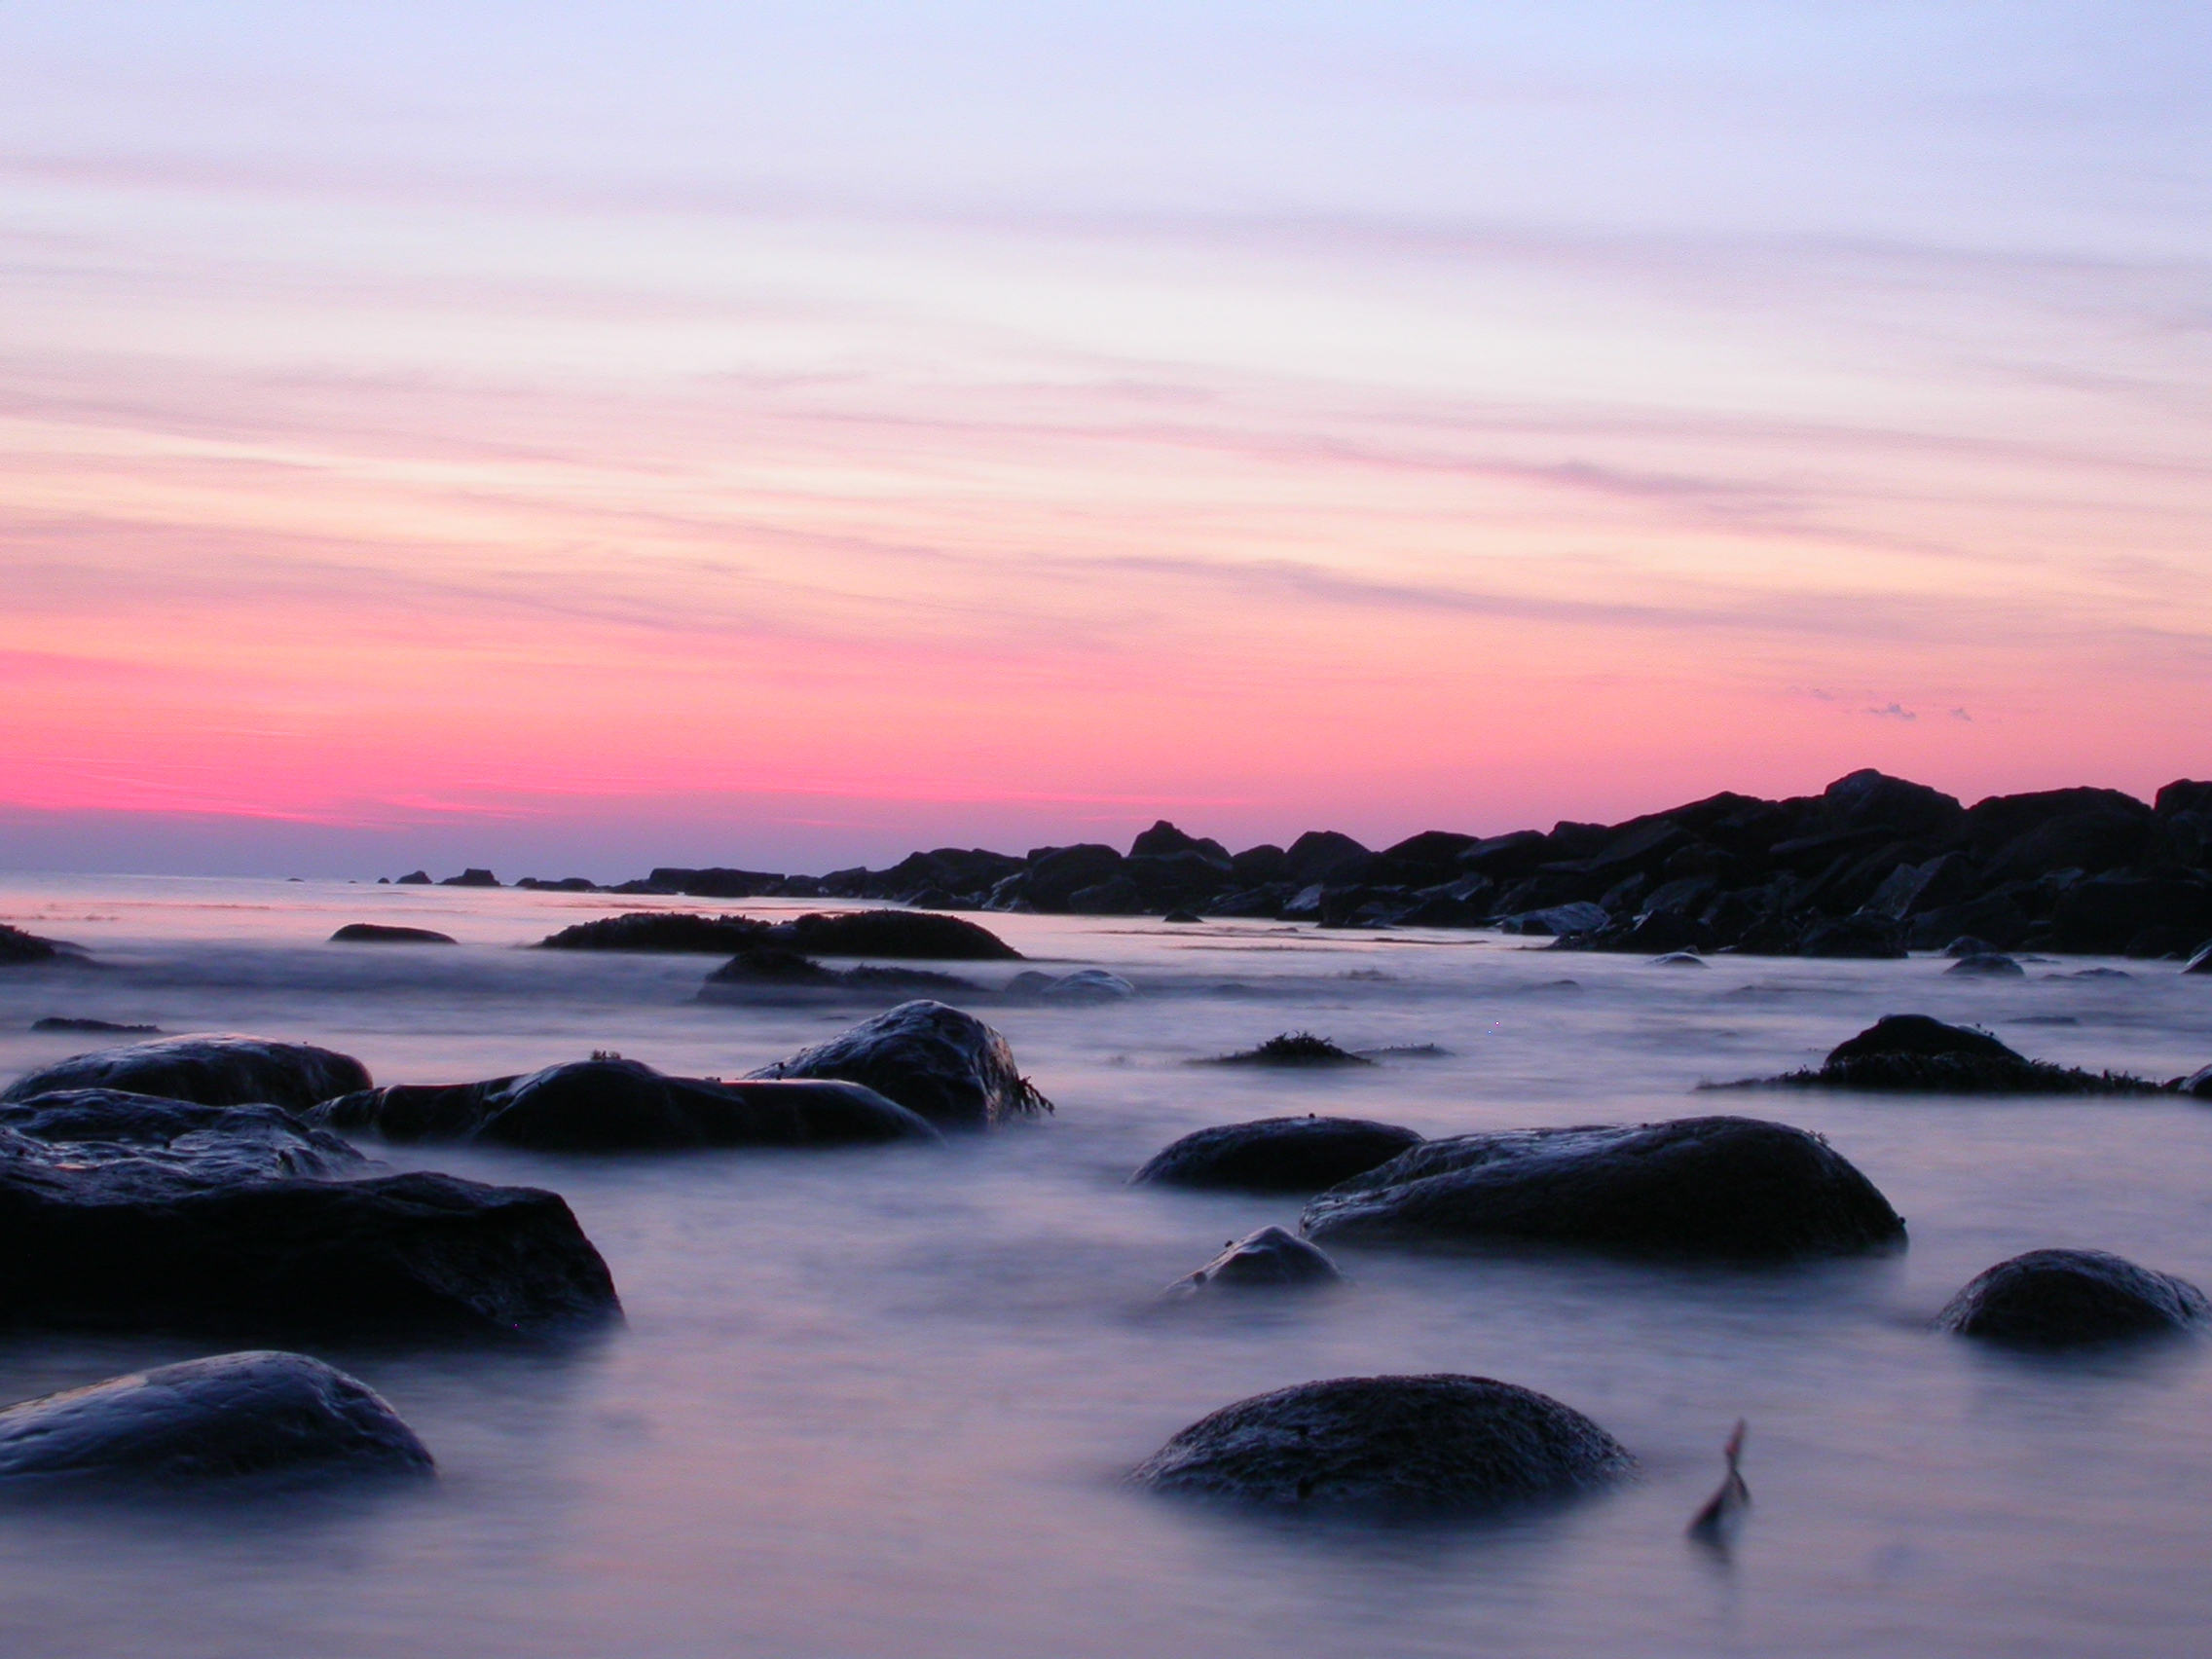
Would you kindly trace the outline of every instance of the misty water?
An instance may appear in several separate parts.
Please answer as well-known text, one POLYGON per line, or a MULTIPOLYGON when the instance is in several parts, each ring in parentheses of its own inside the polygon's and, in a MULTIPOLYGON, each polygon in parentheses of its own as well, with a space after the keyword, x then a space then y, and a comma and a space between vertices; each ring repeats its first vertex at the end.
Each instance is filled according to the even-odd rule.
MULTIPOLYGON (((2212 1602, 2212 1346, 2186 1340, 2054 1358, 1988 1350, 1929 1329, 1949 1293, 1987 1265, 2037 1245, 2097 1246, 2212 1286, 2212 1110, 2177 1100, 1994 1101, 1692 1092, 1696 1083, 1795 1068, 1886 1012, 1978 1021, 2036 1057, 2167 1077, 2212 1061, 2212 981, 2135 962, 2124 978, 2072 978, 2075 959, 2007 981, 1945 977, 1943 963, 1715 959, 1703 970, 1544 950, 1496 935, 1013 916, 981 918, 1035 961, 959 969, 991 983, 1025 966, 1109 966, 1139 987, 1127 1003, 1062 1009, 976 1001, 1059 1109, 1051 1120, 940 1147, 574 1158, 363 1144, 383 1160, 563 1193, 614 1272, 627 1321, 591 1339, 539 1346, 318 1346, 384 1393, 435 1452, 442 1474, 429 1487, 233 1500, 0 1504, 0 1648, 13 1655, 1170 1655, 2176 1654, 2200 1652, 2212 1602), (1128 1188, 1125 1175, 1170 1138, 1207 1124, 1304 1111, 1379 1118, 1436 1134, 1531 1124, 1649 1120, 1721 1109, 1776 1118, 1824 1133, 1908 1217, 1905 1252, 1777 1271, 1668 1266, 1525 1248, 1448 1257, 1346 1248, 1341 1289, 1162 1305, 1159 1289, 1259 1224, 1295 1224, 1299 1200, 1128 1188), (1640 1458, 1638 1478, 1605 1494, 1481 1522, 1378 1525, 1258 1517, 1160 1499, 1119 1482, 1170 1433, 1230 1400, 1313 1378, 1443 1370, 1535 1386, 1599 1419, 1640 1458), (1735 1418, 1749 1419, 1750 1526, 1726 1557, 1683 1538, 1735 1418), (1384 1055, 1361 1070, 1274 1073, 1188 1063, 1302 1027, 1384 1055)), ((26 1029, 51 1014, 314 1041, 359 1055, 381 1083, 466 1081, 611 1050, 676 1073, 734 1076, 880 1008, 837 1000, 703 1007, 691 997, 714 958, 547 953, 517 948, 569 922, 667 902, 518 892, 171 879, 0 879, 0 919, 86 944, 98 965, 0 969, 0 1079, 101 1041, 26 1029), (456 949, 330 945, 348 921, 408 922, 457 935, 456 949)), ((0 1401, 216 1350, 188 1337, 18 1330, 0 1336, 0 1401)))

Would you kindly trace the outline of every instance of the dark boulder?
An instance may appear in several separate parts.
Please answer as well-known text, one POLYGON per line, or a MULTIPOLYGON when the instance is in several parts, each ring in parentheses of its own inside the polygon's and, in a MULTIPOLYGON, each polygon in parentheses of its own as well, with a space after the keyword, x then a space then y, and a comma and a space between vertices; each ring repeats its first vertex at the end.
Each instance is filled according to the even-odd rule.
POLYGON ((755 1080, 837 1079, 864 1085, 941 1127, 991 1128, 1011 1119, 1050 1114, 1052 1104, 1017 1071, 1011 1049, 1003 1036, 974 1016, 933 1000, 909 1001, 786 1059, 749 1074, 755 1080))
POLYGON ((631 1059, 598 1059, 558 1064, 531 1074, 455 1086, 394 1086, 328 1100, 313 1113, 313 1123, 332 1128, 373 1131, 391 1141, 478 1140, 533 1149, 575 1152, 745 1146, 827 1146, 908 1139, 937 1140, 939 1132, 917 1115, 861 1085, 836 1081, 737 1082, 670 1077, 631 1059))
POLYGON ((1308 831, 1297 838, 1287 850, 1283 877, 1307 886, 1315 883, 1348 884, 1362 878, 1364 867, 1374 856, 1366 847, 1348 835, 1334 831, 1308 831))
POLYGON ((1900 1055, 1929 1056, 1960 1056, 2017 1061, 2023 1057, 1992 1035, 1972 1028, 1954 1026, 1921 1014, 1883 1015, 1875 1024, 1833 1048, 1825 1059, 1831 1065, 1862 1058, 1900 1055))
POLYGON ((331 936, 330 942, 425 944, 453 944, 457 942, 451 936, 431 930, 404 926, 359 923, 343 926, 331 936))
POLYGON ((2096 1074, 2027 1059, 1986 1032, 1945 1024, 1923 1014, 1887 1015, 1830 1051, 1820 1068, 1732 1087, 1820 1087, 1870 1091, 1961 1094, 2144 1094, 2159 1092, 2159 1085, 2111 1072, 2096 1074))
POLYGON ((128 1481, 181 1486, 247 1479, 429 1474, 435 1465, 425 1447, 384 1399, 363 1383, 320 1361, 298 1353, 258 1351, 225 1354, 157 1368, 15 1404, 0 1412, 0 1484, 58 1481, 128 1481))
POLYGON ((1086 843, 1064 847, 1033 849, 1026 868, 1004 879, 993 888, 988 902, 991 908, 1003 908, 1017 899, 1042 911, 1060 911, 1075 893, 1106 883, 1119 872, 1124 855, 1109 845, 1086 843))
POLYGON ((211 1106, 105 1088, 57 1090, 0 1107, 0 1126, 47 1143, 98 1143, 102 1160, 116 1160, 129 1152, 169 1154, 168 1164, 203 1184, 276 1177, 338 1178, 365 1171, 368 1160, 344 1140, 274 1105, 211 1106))
POLYGON ((1788 1125, 1733 1117, 1709 1117, 1640 1125, 1531 1129, 1431 1140, 1317 1197, 1307 1208, 1301 1229, 1310 1236, 1356 1242, 1427 1243, 1520 1238, 1627 1250, 1752 1259, 1847 1253, 1901 1239, 1904 1225, 1871 1182, 1817 1136, 1788 1125))
POLYGON ((565 928, 539 941, 538 949, 732 954, 767 941, 771 931, 768 923, 741 915, 709 916, 688 912, 649 911, 625 913, 565 928))
POLYGON ((793 949, 771 945, 746 949, 705 978, 696 1000, 707 1003, 740 1003, 757 1001, 759 992, 828 990, 899 1000, 922 992, 946 993, 977 991, 978 985, 955 976, 916 969, 863 966, 843 971, 831 970, 793 949))
POLYGON ((1947 976, 1989 977, 2025 977, 2025 969, 2009 955, 1985 951, 1968 953, 1961 956, 1945 972, 1947 976))
POLYGON ((787 878, 783 874, 717 866, 698 868, 663 866, 651 870, 645 880, 654 888, 692 897, 728 900, 754 898, 780 890, 787 878))
POLYGON ((34 1032, 58 1032, 123 1035, 160 1035, 160 1027, 150 1024, 113 1022, 95 1018, 58 1016, 47 1016, 33 1021, 31 1028, 34 1032))
POLYGON ((1364 1057, 1344 1049, 1333 1041, 1309 1032, 1282 1033, 1249 1050, 1196 1062, 1203 1064, 1247 1065, 1276 1067, 1311 1067, 1365 1066, 1373 1063, 1364 1057))
POLYGON ((1217 840, 1191 836, 1167 821, 1161 820, 1135 837, 1130 848, 1130 857, 1163 857, 1181 854, 1195 854, 1225 874, 1233 868, 1233 857, 1225 847, 1217 840))
POLYGON ((67 948, 59 941, 49 940, 6 924, 0 924, 0 965, 25 964, 53 960, 62 955, 67 948))
POLYGON ((1503 917, 1496 925, 1501 932, 1541 937, 1569 936, 1593 932, 1604 928, 1610 919, 1602 906, 1592 902, 1578 901, 1523 911, 1503 917))
POLYGON ((216 1106, 266 1103, 301 1110, 332 1096, 371 1087, 368 1071, 353 1057, 311 1045, 278 1043, 247 1036, 215 1034, 177 1037, 95 1051, 50 1064, 24 1075, 0 1095, 0 1101, 16 1101, 66 1089, 107 1088, 216 1106))
POLYGON ((432 885, 432 879, 425 870, 419 869, 395 879, 394 885, 432 885))
POLYGON ((1956 829, 1967 815, 1959 800, 1939 791, 1866 768, 1830 783, 1818 800, 1822 819, 1838 828, 1881 827, 1906 836, 1934 833, 1956 829))
POLYGON ((1235 1403, 1183 1429, 1131 1474, 1132 1483, 1157 1492, 1291 1509, 1419 1511, 1477 1509, 1590 1488, 1624 1475, 1635 1465, 1624 1448, 1594 1421, 1553 1399, 1515 1385, 1477 1377, 1439 1375, 1341 1379, 1304 1383, 1235 1403))
POLYGON ((1275 1118, 1201 1129, 1170 1143, 1130 1177, 1132 1183, 1292 1193, 1313 1193, 1373 1169, 1421 1142, 1422 1137, 1407 1127, 1355 1119, 1309 1116, 1275 1118))
POLYGON ((1910 949, 1941 949, 1964 936, 1980 939, 1999 950, 2018 949, 2033 930, 2034 922, 2013 894, 2000 891, 1977 899, 1918 913, 1908 923, 1904 940, 1910 949))
POLYGON ((492 871, 484 868, 470 867, 458 876, 446 878, 438 884, 463 887, 486 888, 497 888, 501 885, 492 871))
POLYGON ((1135 995, 1136 987, 1128 980, 1106 970, 1092 968, 1057 977, 1031 970, 1014 977, 1005 988, 1008 995, 1024 999, 1036 999, 1059 1005, 1103 1004, 1124 1001, 1135 995))
POLYGON ((1803 934, 1797 952, 1803 957, 1840 959, 1899 959, 1907 954, 1903 932, 1896 923, 1877 916, 1862 914, 1817 922, 1803 934))
POLYGON ((2151 807, 2118 791, 2079 788, 1986 798, 1968 812, 1964 830, 1993 880, 2029 879, 2059 869, 2076 868, 2094 874, 2134 863, 2147 846, 2154 819, 2151 807))
POLYGON ((1966 1285, 1938 1314, 1938 1327, 1960 1334, 2017 1344, 2051 1346, 2089 1344, 2185 1329, 2212 1318, 2212 1306, 2197 1287, 2181 1278, 2148 1270, 2114 1255, 2092 1250, 2042 1249, 2017 1256, 1989 1269, 1966 1285))
POLYGON ((1186 1295, 1212 1288, 1239 1289, 1319 1285, 1340 1282, 1343 1276, 1324 1251, 1279 1227, 1268 1226, 1228 1244, 1220 1256, 1167 1287, 1168 1295, 1186 1295))
POLYGON ((2212 975, 2212 941, 2208 941, 2192 955, 2180 972, 2191 975, 2212 975))
POLYGON ((1520 830, 1479 840, 1462 850, 1457 859, 1458 866, 1467 872, 1481 874, 1498 881, 1508 881, 1530 875, 1543 864, 1559 856, 1552 847, 1548 837, 1536 830, 1520 830))
POLYGON ((876 910, 807 914, 774 927, 768 937, 776 942, 806 954, 937 960, 1022 960, 1020 953, 980 926, 958 916, 905 909, 876 910))
POLYGON ((530 1189, 494 1187, 428 1172, 346 1180, 275 1177, 245 1168, 236 1136, 180 1136, 162 1147, 45 1140, 0 1126, 0 1256, 13 1265, 0 1286, 0 1321, 241 1330, 537 1333, 618 1309, 607 1268, 558 1195, 530 1189))
POLYGON ((2194 1098, 2212 1100, 2212 1065, 2208 1065, 2186 1077, 2176 1081, 2175 1087, 2178 1092, 2194 1098))
POLYGON ((2116 871, 2076 882, 2059 894, 2052 912, 2056 948, 2071 952, 2106 954, 2125 952, 2137 938, 2155 930, 2166 930, 2192 943, 2212 933, 2212 881, 2192 872, 2156 872, 2116 871))

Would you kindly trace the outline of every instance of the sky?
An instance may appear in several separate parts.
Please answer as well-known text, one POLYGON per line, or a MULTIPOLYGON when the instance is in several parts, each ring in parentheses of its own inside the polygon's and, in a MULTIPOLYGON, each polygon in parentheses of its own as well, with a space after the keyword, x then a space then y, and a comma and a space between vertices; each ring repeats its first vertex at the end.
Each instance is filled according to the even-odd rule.
POLYGON ((1334 828, 1365 839, 1620 818, 1722 790, 1800 794, 1865 764, 1979 795, 2212 775, 2212 10, 2199 5, 1953 0, 1001 4, 85 3, 0 12, 0 867, 366 875, 426 866, 619 879, 663 863, 815 871, 932 846, 1119 841, 1161 816, 1238 846, 1334 828))

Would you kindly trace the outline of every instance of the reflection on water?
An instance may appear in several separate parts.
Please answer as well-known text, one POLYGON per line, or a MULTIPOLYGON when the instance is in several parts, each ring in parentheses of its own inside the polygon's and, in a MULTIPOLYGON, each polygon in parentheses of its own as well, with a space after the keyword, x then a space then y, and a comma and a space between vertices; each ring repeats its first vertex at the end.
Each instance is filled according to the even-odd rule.
MULTIPOLYGON (((1960 1282, 2003 1256, 2043 1244, 2095 1245, 2212 1284, 2212 1115, 2183 1102, 1989 1102, 1690 1094, 1695 1083, 1798 1066, 1882 1013, 1915 1010, 1990 1024, 2041 1058, 2171 1076, 2212 1059, 2212 985, 2139 963, 2133 980, 1957 981, 1936 963, 1719 961, 1701 974, 1530 949, 1500 938, 1008 917, 990 923, 1038 960, 1113 968, 1140 987, 1127 1003, 1060 1009, 977 1001, 1061 1112, 1046 1124, 945 1147, 588 1160, 384 1148, 389 1161, 563 1191, 615 1270, 628 1325, 570 1349, 322 1349, 389 1396, 441 1459, 434 1490, 267 1502, 0 1507, 0 1648, 13 1655, 1020 1655, 2194 1654, 2212 1600, 2201 1566, 2212 1432, 2206 1350, 2194 1342, 2064 1359, 1998 1354, 1930 1334, 1926 1322, 1960 1282), (1344 1112, 1426 1131, 1672 1116, 1752 1110, 1821 1130, 1883 1188, 1912 1226, 1907 1253, 1753 1273, 1503 1249, 1442 1257, 1346 1251, 1347 1286, 1323 1295, 1160 1306, 1157 1290, 1296 1202, 1123 1186, 1162 1142, 1198 1125, 1282 1112, 1344 1112), (1236 1516, 1128 1493, 1118 1476, 1180 1426, 1234 1398, 1314 1377, 1443 1369, 1493 1375, 1547 1390, 1600 1419, 1639 1455, 1640 1478, 1603 1498, 1468 1525, 1378 1527, 1236 1516), (1724 1560, 1683 1538, 1737 1417, 1749 1418, 1754 1511, 1724 1560), (1374 1068, 1285 1074, 1185 1064, 1303 1027, 1384 1056, 1374 1068)), ((388 1083, 473 1079, 611 1049, 673 1071, 734 1075, 849 1021, 852 1005, 698 1006, 687 1000, 714 959, 537 954, 514 946, 615 906, 602 896, 77 877, 0 885, 0 918, 82 940, 102 967, 0 972, 0 1076, 87 1046, 25 1028, 45 1014, 254 1031, 344 1047, 388 1083), (321 943, 343 921, 429 925, 464 941, 431 952, 321 943)), ((176 1338, 15 1333, 0 1340, 0 1398, 12 1399, 204 1351, 176 1338)), ((993 984, 1020 964, 961 970, 993 984)))

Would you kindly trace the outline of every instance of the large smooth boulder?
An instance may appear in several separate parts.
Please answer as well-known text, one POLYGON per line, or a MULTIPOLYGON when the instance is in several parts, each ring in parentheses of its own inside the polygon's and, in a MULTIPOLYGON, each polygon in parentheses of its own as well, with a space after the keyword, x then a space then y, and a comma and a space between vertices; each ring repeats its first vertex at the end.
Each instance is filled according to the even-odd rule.
POLYGON ((1788 1125, 1736 1117, 1707 1117, 1638 1125, 1543 1128, 1468 1135, 1431 1141, 1320 1195, 1306 1209, 1301 1230, 1313 1238, 1357 1243, 1453 1243, 1514 1238, 1637 1251, 1750 1259, 1846 1254, 1902 1239, 1905 1225, 1871 1182, 1819 1137, 1788 1125))
POLYGON ((1520 1386, 1478 1377, 1436 1375, 1340 1379, 1303 1383, 1234 1403, 1184 1429, 1131 1473, 1131 1482, 1154 1491, 1289 1509, 1420 1511, 1482 1508, 1597 1486, 1629 1472, 1634 1460, 1620 1444, 1590 1419, 1555 1400, 1520 1386))
POLYGON ((311 1126, 282 1108, 267 1105, 208 1106, 111 1089, 60 1090, 0 1106, 0 1126, 47 1143, 97 1143, 117 1157, 129 1152, 171 1154, 202 1184, 220 1185, 236 1180, 280 1177, 340 1178, 366 1171, 369 1161, 338 1135, 311 1126))
POLYGON ((1267 1192, 1314 1193, 1373 1169, 1421 1142, 1422 1137, 1411 1128, 1364 1120, 1309 1116, 1274 1118, 1210 1127, 1180 1137, 1158 1153, 1130 1177, 1131 1183, 1267 1192))
POLYGON ((330 1128, 367 1130, 393 1141, 476 1140, 539 1150, 586 1151, 755 1146, 824 1146, 906 1139, 937 1140, 940 1133, 922 1118, 864 1086, 836 1081, 736 1082, 670 1077, 632 1059, 597 1059, 557 1064, 531 1074, 455 1086, 393 1086, 340 1097, 316 1107, 313 1121, 330 1128))
POLYGON ((290 1044, 236 1034, 207 1034, 177 1037, 94 1051, 35 1069, 0 1093, 0 1101, 16 1101, 66 1089, 106 1088, 215 1106, 265 1103, 302 1110, 327 1098, 372 1086, 366 1067, 350 1055, 306 1044, 290 1044))
POLYGON ((814 955, 938 960, 1021 960, 1021 954, 983 927, 960 917, 921 910, 882 909, 864 911, 806 914, 772 928, 769 938, 795 950, 814 955))
POLYGON ((1964 1335, 2034 1346, 2071 1346, 2183 1330, 2212 1319, 2212 1305, 2197 1287, 2184 1279, 2143 1268, 2115 1255, 2093 1250, 2045 1249, 2025 1253, 1990 1268, 1964 1287, 1938 1314, 1938 1327, 1964 1335))
POLYGON ((35 1481, 123 1481, 193 1486, 246 1479, 430 1474, 435 1466, 426 1448, 385 1400, 361 1382, 318 1360, 298 1353, 256 1351, 218 1355, 152 1369, 18 1403, 0 1412, 0 1487, 35 1481))
POLYGON ((751 1073, 753 1080, 839 1079, 866 1087, 942 1127, 990 1128, 1012 1119, 1050 1114, 1052 1104, 1019 1073, 1004 1036, 972 1015, 933 1000, 919 999, 902 1005, 785 1059, 751 1073))
POLYGON ((741 915, 709 916, 687 912, 646 911, 621 914, 565 928, 539 941, 538 949, 635 952, 733 954, 768 941, 770 924, 741 915))
POLYGON ((451 936, 429 929, 385 924, 356 923, 341 926, 330 938, 330 942, 410 944, 454 944, 458 941, 451 936))
POLYGON ((2028 1059, 1984 1031, 1946 1024, 1923 1014, 1887 1015, 1830 1051, 1820 1068, 1753 1082, 1750 1087, 1820 1087, 1870 1091, 1961 1094, 2144 1094, 2160 1092, 2158 1084, 2112 1072, 2094 1073, 2028 1059))
POLYGON ((272 1152, 187 1135, 158 1146, 108 1141, 51 1141, 0 1126, 0 1256, 11 1268, 0 1279, 0 1322, 342 1331, 535 1333, 615 1311, 618 1306, 606 1265, 557 1194, 530 1189, 494 1187, 426 1171, 342 1181, 272 1173, 272 1152))
POLYGON ((1276 1226, 1268 1226, 1226 1245, 1223 1252, 1204 1266, 1171 1284, 1166 1292, 1171 1295, 1188 1295, 1210 1289, 1307 1287, 1340 1282, 1343 1276, 1327 1254, 1309 1242, 1276 1226))

